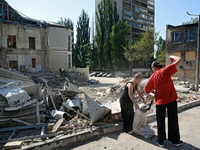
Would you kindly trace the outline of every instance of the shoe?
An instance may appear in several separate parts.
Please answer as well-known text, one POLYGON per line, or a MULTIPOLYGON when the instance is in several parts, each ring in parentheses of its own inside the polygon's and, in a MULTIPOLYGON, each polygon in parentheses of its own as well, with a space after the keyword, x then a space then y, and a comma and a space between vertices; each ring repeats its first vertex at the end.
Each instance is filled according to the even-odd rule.
POLYGON ((159 142, 157 139, 156 143, 157 143, 159 147, 164 148, 164 143, 163 142, 159 142))
POLYGON ((129 134, 133 134, 134 133, 133 130, 132 130, 127 133, 129 134))
POLYGON ((175 147, 178 147, 183 145, 183 141, 179 141, 179 143, 178 144, 174 144, 175 147))

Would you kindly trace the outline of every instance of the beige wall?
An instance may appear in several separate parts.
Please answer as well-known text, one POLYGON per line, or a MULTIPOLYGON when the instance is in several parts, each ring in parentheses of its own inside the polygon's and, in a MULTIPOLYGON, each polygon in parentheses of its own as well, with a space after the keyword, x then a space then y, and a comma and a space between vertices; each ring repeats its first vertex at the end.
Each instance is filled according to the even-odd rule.
MULTIPOLYGON (((71 59, 72 57, 72 52, 56 51, 50 51, 49 56, 49 69, 53 71, 58 71, 59 68, 64 68, 64 69, 68 68, 68 55, 70 55, 71 59)), ((71 60, 71 64, 70 68, 72 68, 72 59, 71 60)))
POLYGON ((24 48, 25 49, 29 49, 29 37, 35 37, 35 49, 41 49, 41 41, 40 28, 36 27, 31 27, 18 25, 2 24, 1 23, 2 33, 2 46, 6 48, 7 48, 7 35, 17 36, 16 37, 16 48, 20 49, 24 48))
POLYGON ((72 51, 71 35, 72 31, 70 29, 66 29, 53 27, 49 27, 48 32, 49 37, 48 38, 48 44, 50 51, 51 49, 56 50, 68 50, 68 35, 70 35, 70 51, 72 51))
POLYGON ((185 51, 185 61, 195 61, 196 59, 196 51, 185 51))

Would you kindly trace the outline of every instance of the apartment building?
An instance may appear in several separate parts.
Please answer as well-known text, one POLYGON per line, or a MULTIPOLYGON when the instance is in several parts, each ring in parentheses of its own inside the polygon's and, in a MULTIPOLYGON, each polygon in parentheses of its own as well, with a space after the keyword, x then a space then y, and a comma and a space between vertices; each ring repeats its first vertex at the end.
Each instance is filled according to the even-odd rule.
POLYGON ((196 23, 194 24, 183 25, 177 26, 167 25, 166 30, 166 64, 168 64, 170 63, 169 56, 171 55, 175 55, 180 57, 184 60, 182 64, 179 66, 178 71, 176 74, 174 74, 175 77, 179 77, 182 80, 194 82, 195 78, 195 66, 197 47, 198 26, 198 23, 196 23))
MULTIPOLYGON (((132 29, 132 31, 129 36, 129 38, 133 39, 135 41, 138 39, 139 35, 139 33, 145 32, 145 30, 147 27, 152 28, 154 28, 154 19, 155 5, 155 1, 153 0, 115 0, 117 4, 117 10, 120 18, 122 21, 122 18, 126 19, 128 23, 128 25, 130 25, 132 29)), ((97 11, 97 4, 101 2, 103 2, 106 0, 96 0, 96 4, 95 2, 96 8, 95 6, 95 11, 97 11)))

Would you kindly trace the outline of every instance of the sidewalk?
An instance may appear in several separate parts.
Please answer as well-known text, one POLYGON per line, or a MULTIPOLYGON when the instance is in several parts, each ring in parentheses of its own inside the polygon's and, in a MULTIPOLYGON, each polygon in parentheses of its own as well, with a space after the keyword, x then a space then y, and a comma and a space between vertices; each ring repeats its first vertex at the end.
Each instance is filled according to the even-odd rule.
MULTIPOLYGON (((135 135, 130 135, 123 132, 119 132, 113 133, 103 136, 99 136, 89 140, 73 144, 71 147, 66 147, 62 149, 65 150, 69 149, 78 150, 105 150, 103 149, 110 150, 153 150, 160 149, 181 150, 200 150, 200 106, 197 106, 179 113, 179 124, 181 139, 182 140, 184 141, 184 145, 180 147, 175 147, 170 143, 172 142, 165 142, 165 148, 159 148, 156 143, 157 136, 157 125, 156 121, 149 123, 149 124, 153 130, 154 129, 156 135, 151 139, 147 139, 147 140, 139 136, 135 135)), ((166 119, 166 125, 167 123, 167 117, 166 119)))

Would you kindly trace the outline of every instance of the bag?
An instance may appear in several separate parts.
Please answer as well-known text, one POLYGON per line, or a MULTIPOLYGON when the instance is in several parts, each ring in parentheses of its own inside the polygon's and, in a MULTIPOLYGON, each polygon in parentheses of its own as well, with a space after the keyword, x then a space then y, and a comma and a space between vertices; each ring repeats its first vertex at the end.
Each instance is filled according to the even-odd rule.
POLYGON ((146 124, 147 124, 147 115, 148 114, 144 113, 138 109, 135 112, 134 116, 133 125, 133 132, 138 135, 142 136, 146 139, 151 138, 154 134, 154 130, 150 129, 146 124))

